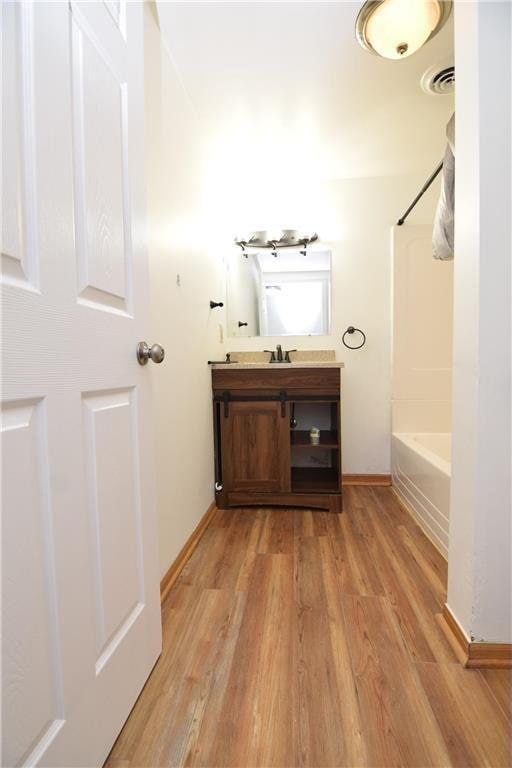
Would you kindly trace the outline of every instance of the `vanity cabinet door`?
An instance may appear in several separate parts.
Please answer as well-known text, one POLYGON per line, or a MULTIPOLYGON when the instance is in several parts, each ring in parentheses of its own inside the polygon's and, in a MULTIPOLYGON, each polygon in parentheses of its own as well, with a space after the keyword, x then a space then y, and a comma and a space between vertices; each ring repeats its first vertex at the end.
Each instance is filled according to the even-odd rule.
POLYGON ((231 401, 226 415, 221 414, 222 458, 223 481, 225 488, 228 492, 252 491, 270 493, 290 490, 290 448, 288 404, 283 413, 281 403, 274 401, 241 402, 231 401))

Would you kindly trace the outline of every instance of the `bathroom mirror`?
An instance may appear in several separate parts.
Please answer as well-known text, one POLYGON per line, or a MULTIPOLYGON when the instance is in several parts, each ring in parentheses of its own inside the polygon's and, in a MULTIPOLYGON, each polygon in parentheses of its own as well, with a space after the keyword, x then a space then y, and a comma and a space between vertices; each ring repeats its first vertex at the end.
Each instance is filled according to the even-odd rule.
POLYGON ((243 253, 238 250, 230 254, 227 264, 227 297, 228 335, 237 337, 303 335, 324 335, 330 333, 331 273, 331 255, 329 251, 309 248, 304 256, 304 250, 278 249, 275 253, 269 249, 255 252, 247 251, 243 253))

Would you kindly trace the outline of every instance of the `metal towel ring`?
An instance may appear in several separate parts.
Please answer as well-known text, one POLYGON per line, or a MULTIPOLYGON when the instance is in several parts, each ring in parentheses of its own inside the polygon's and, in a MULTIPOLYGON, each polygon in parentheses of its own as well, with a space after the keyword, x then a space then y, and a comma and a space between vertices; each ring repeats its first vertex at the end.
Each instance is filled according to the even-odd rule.
POLYGON ((352 326, 349 326, 344 333, 342 337, 342 341, 345 346, 349 349, 359 349, 365 345, 366 341, 366 336, 364 332, 360 329, 356 328, 352 326), (355 332, 359 332, 363 338, 362 343, 357 346, 351 346, 346 343, 345 338, 346 334, 352 334, 355 332))

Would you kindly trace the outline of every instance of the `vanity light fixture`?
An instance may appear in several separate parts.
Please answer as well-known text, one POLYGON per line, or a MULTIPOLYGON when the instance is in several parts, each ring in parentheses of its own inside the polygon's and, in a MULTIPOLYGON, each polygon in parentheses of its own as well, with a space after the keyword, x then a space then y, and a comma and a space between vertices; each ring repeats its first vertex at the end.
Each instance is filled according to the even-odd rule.
POLYGON ((443 27, 451 12, 452 0, 366 0, 357 17, 355 30, 357 39, 361 46, 372 53, 390 59, 400 59, 408 57, 417 51, 443 27))
POLYGON ((305 249, 301 253, 305 254, 306 249, 309 244, 318 240, 318 233, 305 234, 296 230, 282 230, 277 233, 272 233, 272 237, 268 231, 257 231, 252 233, 249 237, 244 239, 236 238, 234 242, 242 249, 242 255, 247 258, 247 248, 267 249, 271 249, 273 257, 277 257, 278 251, 282 248, 297 248, 301 246, 305 249))

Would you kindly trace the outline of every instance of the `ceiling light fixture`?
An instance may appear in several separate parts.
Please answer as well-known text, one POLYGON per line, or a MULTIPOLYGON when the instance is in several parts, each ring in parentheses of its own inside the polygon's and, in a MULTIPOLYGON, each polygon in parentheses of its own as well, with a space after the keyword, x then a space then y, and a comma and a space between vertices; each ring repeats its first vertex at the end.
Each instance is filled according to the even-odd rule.
POLYGON ((361 46, 373 53, 389 59, 400 59, 408 57, 418 50, 442 28, 451 13, 452 0, 367 0, 359 12, 356 22, 356 36, 361 46))

